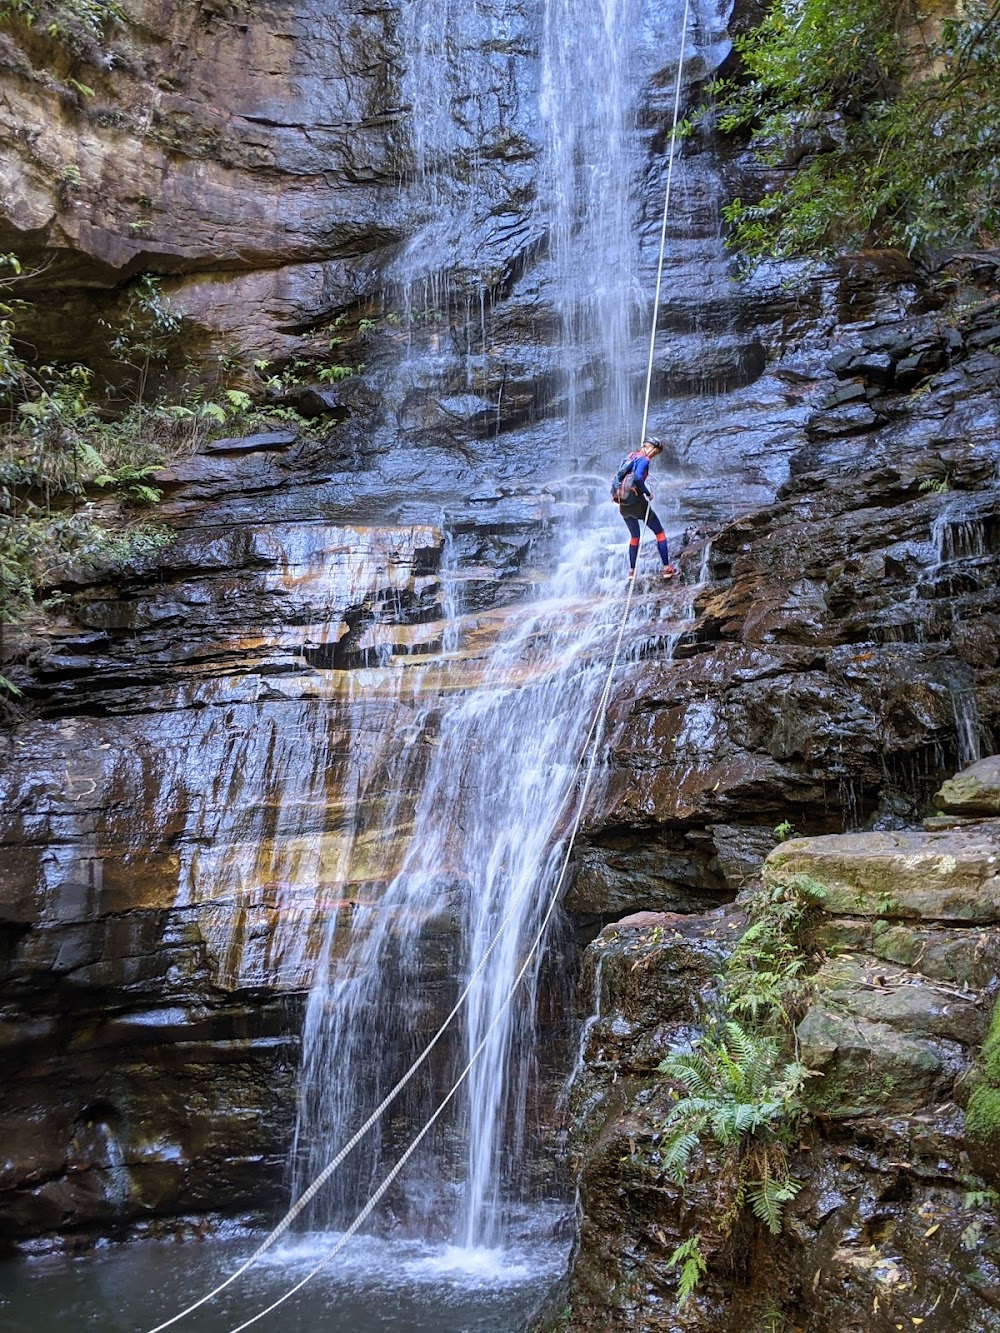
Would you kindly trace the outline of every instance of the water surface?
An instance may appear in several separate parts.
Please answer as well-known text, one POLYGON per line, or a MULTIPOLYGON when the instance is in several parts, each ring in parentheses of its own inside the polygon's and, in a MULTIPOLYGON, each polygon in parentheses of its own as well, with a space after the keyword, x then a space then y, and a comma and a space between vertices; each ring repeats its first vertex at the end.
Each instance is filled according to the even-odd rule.
MULTIPOLYGON (((515 1333, 566 1263, 565 1247, 523 1243, 503 1250, 465 1249, 360 1236, 353 1239, 330 1267, 284 1305, 254 1326, 264 1333, 435 1333, 515 1333)), ((0 1325, 6 1333, 90 1329, 108 1333, 141 1333, 173 1315, 234 1271, 258 1243, 245 1237, 237 1241, 147 1241, 109 1247, 83 1255, 17 1259, 0 1264, 0 1325)), ((267 1306, 303 1277, 338 1239, 334 1234, 300 1237, 265 1254, 259 1264, 213 1302, 173 1327, 181 1333, 224 1333, 267 1306)))

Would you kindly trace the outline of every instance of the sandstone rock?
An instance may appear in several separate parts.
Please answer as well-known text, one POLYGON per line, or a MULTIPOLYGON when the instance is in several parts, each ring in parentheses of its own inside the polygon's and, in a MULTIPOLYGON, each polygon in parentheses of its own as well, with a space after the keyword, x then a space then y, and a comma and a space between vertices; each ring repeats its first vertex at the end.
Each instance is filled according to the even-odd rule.
POLYGON ((1000 756, 994 755, 977 762, 944 783, 935 797, 935 805, 941 810, 950 814, 970 816, 991 816, 1000 815, 1000 756))
POLYGON ((825 889, 824 909, 830 913, 973 923, 1000 922, 1000 824, 990 823, 937 833, 860 833, 810 839, 793 839, 772 850, 764 866, 765 882, 772 883, 789 875, 806 874, 825 889))

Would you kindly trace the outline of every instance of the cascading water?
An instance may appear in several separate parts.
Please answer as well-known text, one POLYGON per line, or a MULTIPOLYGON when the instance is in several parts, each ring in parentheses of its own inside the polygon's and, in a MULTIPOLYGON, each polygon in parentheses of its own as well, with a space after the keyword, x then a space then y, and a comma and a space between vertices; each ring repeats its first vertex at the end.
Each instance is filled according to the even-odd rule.
POLYGON ((555 268, 555 303, 562 323, 569 431, 575 430, 580 411, 599 406, 626 442, 636 406, 630 370, 634 354, 630 322, 648 295, 639 289, 636 216, 629 163, 634 162, 633 132, 636 100, 630 42, 634 40, 638 7, 634 0, 601 0, 583 7, 572 0, 545 0, 540 108, 547 128, 543 196, 547 210, 551 252, 555 268))
MULTIPOLYGON (((425 772, 404 763, 391 777, 399 789, 419 783, 412 839, 398 872, 383 892, 364 886, 350 915, 351 952, 339 952, 343 922, 334 920, 323 951, 327 961, 311 992, 307 1017, 296 1151, 296 1190, 305 1186, 407 1065, 431 1032, 428 985, 451 996, 471 977, 500 921, 511 911, 513 919, 474 983, 460 1020, 465 1056, 454 1045, 446 1059, 428 1062, 391 1112, 384 1145, 400 1147, 480 1042, 487 1043, 467 1082, 455 1126, 407 1166, 406 1185, 390 1199, 394 1217, 412 1230, 441 1235, 464 1247, 496 1246, 503 1238, 505 1208, 528 1197, 528 1092, 536 1000, 537 967, 512 1006, 494 1023, 545 905, 560 856, 558 838, 571 820, 577 764, 600 692, 610 640, 620 612, 621 567, 609 571, 606 551, 612 512, 575 535, 556 573, 539 585, 488 659, 482 683, 428 725, 435 753, 425 772), (439 922, 451 917, 458 926, 458 957, 438 958, 434 982, 427 979, 439 922)), ((630 324, 640 296, 629 161, 634 161, 634 96, 628 50, 635 23, 631 0, 609 0, 580 12, 563 0, 547 0, 541 34, 541 95, 545 183, 538 196, 538 222, 549 234, 551 303, 560 318, 570 427, 587 411, 588 426, 612 451, 626 446, 638 424, 629 376, 630 324)), ((449 24, 450 6, 419 0, 404 15, 416 185, 429 214, 394 272, 414 302, 452 300, 447 269, 474 270, 469 248, 458 254, 450 231, 457 219, 429 216, 455 193, 445 182, 470 172, 470 121, 481 120, 495 78, 476 88, 476 72, 454 66, 469 44, 449 24)), ((357 1155, 365 1164, 343 1172, 311 1223, 334 1226, 364 1201, 381 1172, 382 1141, 369 1139, 357 1155)), ((501 3, 465 16, 509 29, 519 11, 501 3)))

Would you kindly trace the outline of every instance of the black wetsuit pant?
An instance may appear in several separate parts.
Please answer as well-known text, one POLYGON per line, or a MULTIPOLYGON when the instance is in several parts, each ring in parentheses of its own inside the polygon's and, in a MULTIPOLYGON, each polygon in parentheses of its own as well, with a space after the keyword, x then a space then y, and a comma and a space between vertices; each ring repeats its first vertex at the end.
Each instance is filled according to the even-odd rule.
POLYGON ((640 520, 644 518, 647 526, 654 536, 663 566, 667 566, 669 562, 668 542, 662 524, 652 509, 643 504, 640 508, 635 506, 619 507, 630 534, 629 549, 629 561, 631 569, 635 570, 641 533, 640 520))

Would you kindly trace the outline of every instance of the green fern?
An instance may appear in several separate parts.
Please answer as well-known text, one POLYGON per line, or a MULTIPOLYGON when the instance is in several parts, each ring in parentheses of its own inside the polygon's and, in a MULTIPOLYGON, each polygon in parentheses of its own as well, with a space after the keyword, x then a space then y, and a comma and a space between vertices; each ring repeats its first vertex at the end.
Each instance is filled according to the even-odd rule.
POLYGON ((771 1234, 779 1234, 782 1227, 782 1217, 784 1205, 792 1199, 802 1187, 801 1183, 786 1175, 782 1178, 775 1179, 770 1177, 754 1182, 747 1183, 746 1198, 754 1215, 764 1222, 771 1234))
MULTIPOLYGON (((748 905, 748 926, 728 959, 719 990, 722 1012, 692 1049, 671 1052, 658 1067, 679 1089, 663 1124, 662 1170, 669 1179, 684 1186, 694 1152, 707 1141, 724 1150, 714 1164, 729 1182, 729 1203, 715 1224, 724 1239, 745 1207, 774 1235, 781 1231, 784 1209, 802 1187, 790 1174, 788 1152, 804 1110, 800 1092, 810 1072, 791 1055, 789 1031, 794 1011, 808 991, 807 963, 799 944, 799 934, 810 910, 825 898, 825 887, 806 874, 795 874, 759 890, 748 905)), ((677 1302, 684 1302, 706 1270, 697 1237, 677 1248, 669 1264, 682 1267, 677 1302)))
POLYGON ((699 1233, 684 1241, 674 1249, 667 1261, 667 1268, 680 1268, 677 1297, 678 1307, 683 1306, 690 1297, 707 1269, 707 1264, 700 1247, 701 1235, 699 1233))
POLYGON ((0 673, 0 691, 4 691, 13 697, 17 698, 22 696, 22 690, 5 676, 0 673))

